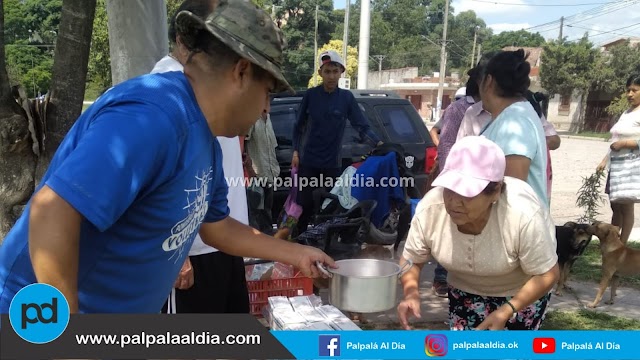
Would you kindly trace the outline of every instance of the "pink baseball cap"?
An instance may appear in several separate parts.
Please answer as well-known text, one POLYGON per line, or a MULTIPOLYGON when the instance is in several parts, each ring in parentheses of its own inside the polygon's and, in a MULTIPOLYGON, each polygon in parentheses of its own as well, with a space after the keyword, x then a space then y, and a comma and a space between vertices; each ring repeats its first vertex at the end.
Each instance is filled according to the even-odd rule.
POLYGON ((456 141, 449 153, 442 171, 434 181, 432 185, 446 188, 464 197, 474 197, 482 192, 490 182, 499 182, 503 180, 505 171, 506 163, 505 155, 501 148, 496 144, 483 136, 468 136, 456 141))

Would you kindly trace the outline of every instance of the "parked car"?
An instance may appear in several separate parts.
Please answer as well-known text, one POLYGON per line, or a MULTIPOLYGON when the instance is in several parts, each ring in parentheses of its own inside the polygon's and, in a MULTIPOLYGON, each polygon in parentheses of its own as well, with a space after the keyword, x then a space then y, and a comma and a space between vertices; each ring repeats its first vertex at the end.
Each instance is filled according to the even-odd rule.
MULTIPOLYGON (((365 90, 351 90, 363 112, 377 135, 386 143, 400 144, 405 150, 404 160, 407 168, 414 175, 415 186, 423 197, 429 170, 432 165, 435 148, 422 119, 412 104, 391 91, 365 90)), ((277 95, 272 98, 270 105, 270 115, 277 141, 276 152, 281 171, 280 175, 281 179, 287 179, 290 175, 293 146, 292 136, 295 123, 304 92, 300 92, 293 95, 277 95)), ((362 156, 369 153, 372 149, 371 145, 361 140, 359 135, 347 120, 345 131, 342 143, 342 170, 354 163, 360 161, 362 156)), ((274 195, 273 218, 276 219, 285 201, 289 188, 278 188, 274 195)))

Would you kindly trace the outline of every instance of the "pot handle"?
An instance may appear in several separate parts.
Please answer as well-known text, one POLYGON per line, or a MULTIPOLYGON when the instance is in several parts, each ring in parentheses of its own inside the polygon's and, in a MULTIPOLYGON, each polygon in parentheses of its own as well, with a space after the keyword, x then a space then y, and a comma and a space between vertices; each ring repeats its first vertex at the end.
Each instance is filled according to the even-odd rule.
POLYGON ((407 259, 407 261, 403 266, 401 269, 399 274, 398 277, 402 277, 413 265, 413 264, 412 260, 407 259))
POLYGON ((321 271, 319 272, 323 273, 326 277, 331 278, 332 278, 332 274, 327 270, 322 262, 318 261, 316 263, 317 268, 321 271))

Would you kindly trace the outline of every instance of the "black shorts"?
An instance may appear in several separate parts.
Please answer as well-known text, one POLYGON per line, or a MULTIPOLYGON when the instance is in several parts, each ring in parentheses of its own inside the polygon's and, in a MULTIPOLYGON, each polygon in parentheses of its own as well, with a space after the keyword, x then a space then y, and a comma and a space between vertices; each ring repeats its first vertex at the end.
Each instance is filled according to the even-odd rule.
POLYGON ((162 313, 250 313, 250 307, 249 298, 245 275, 244 258, 230 255, 220 252, 214 252, 208 254, 189 256, 194 272, 194 285, 186 290, 173 289, 163 308, 162 313))

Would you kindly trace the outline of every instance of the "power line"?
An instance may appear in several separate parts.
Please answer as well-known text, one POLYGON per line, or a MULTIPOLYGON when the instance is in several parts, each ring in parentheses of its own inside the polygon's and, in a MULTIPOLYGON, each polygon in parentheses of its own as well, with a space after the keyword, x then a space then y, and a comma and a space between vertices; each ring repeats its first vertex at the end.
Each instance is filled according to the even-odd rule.
POLYGON ((488 0, 471 0, 473 1, 483 3, 487 3, 499 5, 521 6, 536 7, 574 7, 594 5, 609 4, 609 2, 584 3, 580 4, 538 4, 518 3, 500 2, 488 0))
MULTIPOLYGON (((584 21, 616 11, 639 2, 639 0, 615 0, 596 7, 565 17, 564 21, 568 22, 572 21, 576 18, 584 16, 598 15, 585 19, 576 21, 575 23, 584 21)), ((547 26, 559 25, 560 19, 553 21, 533 26, 523 29, 527 31, 530 30, 547 26)))
MULTIPOLYGON (((635 23, 637 24, 634 24, 619 28, 609 31, 604 31, 590 30, 595 31, 599 33, 594 35, 590 34, 589 33, 589 38, 595 37, 611 33, 613 34, 617 31, 634 27, 640 26, 640 23, 635 23)), ((574 39, 569 41, 576 41, 581 39, 582 37, 574 39)), ((621 36, 627 36, 624 34, 616 34, 621 36)), ((587 29, 585 30, 589 30, 591 29, 587 29)))
POLYGON ((640 23, 637 23, 610 31, 603 31, 577 26, 571 25, 567 25, 568 27, 572 27, 589 31, 593 31, 599 33, 597 36, 604 34, 609 34, 609 33, 617 35, 624 36, 628 34, 623 34, 615 33, 615 30, 616 31, 629 28, 634 27, 640 26, 640 23))

